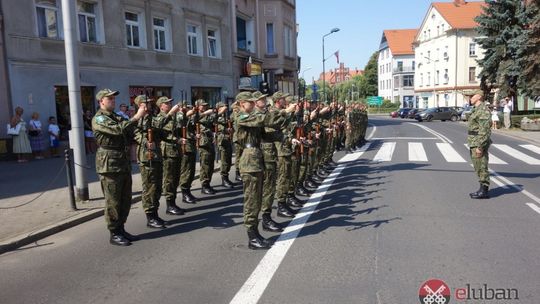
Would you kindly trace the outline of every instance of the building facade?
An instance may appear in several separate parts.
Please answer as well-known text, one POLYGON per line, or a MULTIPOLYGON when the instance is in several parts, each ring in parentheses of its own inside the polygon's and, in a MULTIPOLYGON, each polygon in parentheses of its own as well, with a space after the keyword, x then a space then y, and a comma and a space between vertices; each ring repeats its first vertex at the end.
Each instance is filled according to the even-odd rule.
MULTIPOLYGON (((117 106, 121 103, 131 103, 136 95, 147 93, 150 97, 169 96, 179 98, 181 90, 187 93, 188 102, 203 97, 212 104, 220 100, 229 92, 233 92, 232 67, 230 1, 138 0, 112 1, 96 0, 77 0, 77 18, 78 48, 80 67, 81 93, 83 109, 94 112, 97 106, 94 96, 97 91, 104 88, 119 90, 120 94, 117 99, 117 106)), ((70 125, 61 0, 23 0, 12 3, 6 0, 2 0, 4 10, 5 42, 11 93, 11 109, 20 106, 24 109, 27 121, 32 112, 39 112, 44 123, 49 116, 56 116, 65 138, 70 125)))
MULTIPOLYGON (((332 69, 324 75, 325 77, 325 81, 329 86, 333 86, 340 83, 349 81, 356 76, 363 75, 364 71, 357 68, 353 69, 345 66, 345 63, 340 62, 338 68, 332 69)), ((321 82, 323 81, 323 73, 321 73, 318 81, 321 82)))
POLYGON ((480 88, 480 68, 477 61, 483 57, 483 52, 475 41, 477 35, 475 31, 477 24, 474 19, 481 14, 483 2, 468 2, 461 0, 456 0, 452 2, 439 2, 431 4, 423 20, 422 25, 415 38, 414 45, 416 67, 415 74, 415 91, 419 108, 423 108, 439 106, 462 106, 468 102, 471 95, 480 88))
POLYGON ((0 2, 0 125, 2 126, 0 129, 0 154, 6 153, 8 149, 8 143, 6 140, 2 140, 3 138, 7 138, 7 129, 6 127, 10 120, 11 113, 13 113, 13 110, 9 101, 10 99, 10 91, 7 65, 6 58, 6 48, 4 30, 4 22, 3 3, 0 2))
POLYGON ((395 103, 399 103, 403 107, 415 107, 414 88, 415 54, 412 45, 417 29, 403 29, 399 30, 384 30, 379 48, 378 67, 378 77, 379 81, 378 88, 378 95, 395 103))

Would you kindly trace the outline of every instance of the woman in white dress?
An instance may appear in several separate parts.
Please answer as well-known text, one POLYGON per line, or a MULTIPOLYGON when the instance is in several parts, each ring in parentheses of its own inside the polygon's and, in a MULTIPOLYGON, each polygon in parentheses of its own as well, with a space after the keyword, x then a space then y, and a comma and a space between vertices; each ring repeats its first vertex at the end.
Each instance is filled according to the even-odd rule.
POLYGON ((20 126, 20 130, 18 135, 13 135, 13 153, 17 155, 18 162, 26 162, 29 160, 25 156, 25 154, 31 154, 32 150, 27 132, 26 123, 22 117, 24 110, 20 107, 15 108, 15 116, 11 120, 11 127, 14 128, 18 125, 20 126))
POLYGON ((497 125, 499 121, 499 119, 498 112, 496 107, 493 107, 491 112, 492 124, 492 128, 493 130, 497 130, 498 126, 497 125))

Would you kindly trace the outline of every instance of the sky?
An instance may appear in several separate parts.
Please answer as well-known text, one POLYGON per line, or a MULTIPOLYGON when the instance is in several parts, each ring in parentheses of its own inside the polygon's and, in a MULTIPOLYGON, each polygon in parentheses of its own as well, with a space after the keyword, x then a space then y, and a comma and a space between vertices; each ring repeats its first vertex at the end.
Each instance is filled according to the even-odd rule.
MULTIPOLYGON (((377 51, 382 37, 383 29, 410 29, 419 27, 432 1, 426 0, 296 0, 297 21, 299 25, 298 42, 298 53, 301 58, 301 65, 300 78, 303 74, 307 82, 311 83, 313 77, 317 80, 322 70, 322 36, 337 27, 341 30, 325 38, 325 56, 328 57, 338 50, 340 59, 349 68, 363 69, 373 52, 377 51)), ((326 61, 326 71, 338 67, 335 56, 326 61)), ((453 0, 438 0, 442 2, 446 1, 450 2, 453 0)))

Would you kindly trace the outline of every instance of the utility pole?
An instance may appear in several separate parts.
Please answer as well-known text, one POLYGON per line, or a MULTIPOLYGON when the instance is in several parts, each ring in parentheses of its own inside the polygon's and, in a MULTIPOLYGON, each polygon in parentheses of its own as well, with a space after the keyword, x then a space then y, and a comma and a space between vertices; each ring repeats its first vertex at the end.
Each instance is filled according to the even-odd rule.
POLYGON ((85 201, 89 199, 88 183, 86 179, 85 171, 86 165, 86 156, 84 148, 83 125, 82 118, 83 112, 80 97, 80 79, 76 25, 76 1, 68 0, 62 0, 62 10, 65 45, 66 63, 69 96, 69 100, 71 123, 71 129, 69 138, 70 146, 74 151, 76 194, 78 201, 85 201))

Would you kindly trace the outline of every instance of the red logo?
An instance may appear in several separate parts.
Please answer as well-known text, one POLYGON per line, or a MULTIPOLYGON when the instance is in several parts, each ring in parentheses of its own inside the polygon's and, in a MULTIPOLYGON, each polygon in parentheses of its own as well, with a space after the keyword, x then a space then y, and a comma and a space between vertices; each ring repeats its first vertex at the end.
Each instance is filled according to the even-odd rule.
POLYGON ((437 279, 432 279, 423 283, 420 288, 419 293, 420 304, 448 304, 450 301, 450 297, 451 291, 447 284, 441 280, 437 279))

